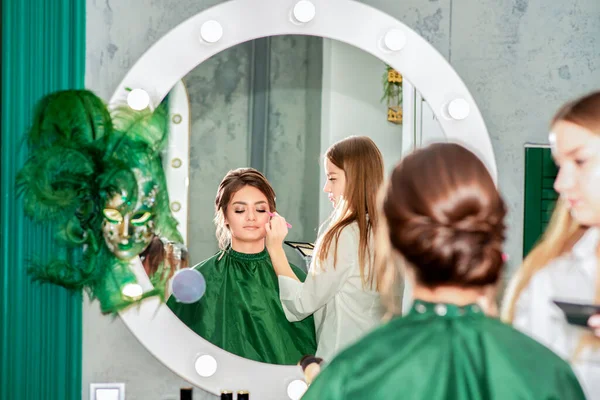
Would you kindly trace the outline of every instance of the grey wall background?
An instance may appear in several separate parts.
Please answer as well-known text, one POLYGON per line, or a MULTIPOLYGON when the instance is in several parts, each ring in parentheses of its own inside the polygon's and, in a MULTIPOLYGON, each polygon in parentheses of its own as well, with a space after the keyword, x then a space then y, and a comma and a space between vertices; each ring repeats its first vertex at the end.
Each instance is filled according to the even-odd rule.
MULTIPOLYGON (((561 2, 534 0, 369 0, 364 2, 392 15, 417 31, 447 58, 468 86, 480 108, 491 135, 498 165, 500 187, 510 207, 507 249, 511 256, 511 268, 515 268, 520 261, 522 240, 523 144, 527 142, 547 143, 547 124, 552 114, 563 101, 600 87, 600 2, 596 0, 573 0, 561 2)), ((111 1, 87 0, 87 56, 86 85, 107 100, 116 86, 136 60, 160 37, 179 23, 196 13, 219 2, 215 0, 148 0, 111 1)), ((83 398, 87 400, 89 383, 114 381, 127 383, 127 399, 176 399, 179 387, 187 385, 158 362, 141 346, 120 321, 101 316, 97 304, 86 304, 84 308, 83 375, 83 398)), ((195 399, 210 398, 196 390, 195 399)))

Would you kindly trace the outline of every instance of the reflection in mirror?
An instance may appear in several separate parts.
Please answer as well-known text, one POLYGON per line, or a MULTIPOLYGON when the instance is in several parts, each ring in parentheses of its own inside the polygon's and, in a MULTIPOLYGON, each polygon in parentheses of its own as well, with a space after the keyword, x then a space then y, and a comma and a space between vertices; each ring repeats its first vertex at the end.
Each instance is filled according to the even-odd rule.
MULTIPOLYGON (((217 190, 215 224, 220 252, 197 265, 207 284, 205 294, 200 301, 190 304, 181 303, 172 298, 168 302, 168 306, 191 329, 212 343, 235 354, 254 360, 276 364, 293 364, 305 354, 313 354, 316 350, 316 340, 313 316, 297 322, 288 322, 279 300, 278 284, 270 258, 265 247, 266 226, 273 212, 277 212, 274 192, 270 184, 260 172, 251 168, 240 168, 227 172, 217 190)), ((307 276, 302 269, 292 266, 295 274, 301 281, 307 276)))
MULTIPOLYGON (((364 135, 372 138, 383 153, 386 171, 390 171, 403 154, 403 138, 411 136, 413 145, 421 144, 423 119, 429 119, 426 105, 410 84, 409 110, 420 110, 411 116, 410 136, 401 124, 389 122, 384 82, 388 72, 384 63, 374 57, 346 44, 326 39, 304 36, 278 36, 243 43, 214 56, 191 71, 183 79, 190 100, 190 159, 188 229, 189 262, 204 275, 206 286, 205 295, 196 303, 184 304, 171 297, 167 304, 183 322, 207 340, 232 353, 258 361, 279 364, 296 364, 305 354, 315 354, 315 335, 312 317, 296 323, 287 322, 279 301, 277 280, 264 246, 265 226, 269 212, 276 211, 292 224, 286 241, 314 243, 321 223, 330 215, 333 206, 321 191, 326 179, 321 155, 331 144, 351 135, 364 135), (235 218, 250 212, 253 226, 236 227, 235 218), (229 171, 240 167, 251 167, 263 173, 267 181, 250 171, 238 171, 223 178, 229 171), (228 246, 237 240, 236 252, 228 246), (219 201, 215 218, 215 195, 219 201), (253 177, 240 178, 244 173, 253 177)), ((302 280, 308 265, 300 252, 288 245, 286 252, 297 276, 302 280)), ((438 125, 436 140, 444 139, 438 125)))

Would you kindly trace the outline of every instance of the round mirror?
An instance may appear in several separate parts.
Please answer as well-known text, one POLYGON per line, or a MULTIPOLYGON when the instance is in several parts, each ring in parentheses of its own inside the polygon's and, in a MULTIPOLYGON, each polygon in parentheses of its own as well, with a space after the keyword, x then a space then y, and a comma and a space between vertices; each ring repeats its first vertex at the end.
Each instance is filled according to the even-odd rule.
MULTIPOLYGON (((461 142, 481 156, 495 178, 496 170, 490 141, 481 115, 469 92, 452 68, 424 39, 392 17, 360 3, 345 0, 295 1, 267 0, 260 1, 237 0, 215 6, 187 20, 159 40, 135 65, 120 84, 110 103, 125 103, 130 88, 144 90, 154 108, 170 91, 171 135, 180 132, 169 145, 165 163, 172 211, 179 222, 190 249, 190 266, 208 257, 214 249, 213 200, 219 181, 227 170, 240 166, 262 166, 275 187, 286 187, 278 192, 279 211, 293 224, 289 238, 299 242, 314 242, 317 225, 329 211, 329 205, 319 195, 323 175, 318 157, 328 145, 350 134, 390 136, 374 139, 382 150, 388 169, 406 152, 419 144, 410 132, 416 121, 365 132, 356 130, 355 118, 367 121, 375 114, 372 109, 382 106, 392 119, 398 119, 398 109, 388 109, 388 104, 373 102, 369 89, 380 98, 383 94, 382 77, 388 65, 408 82, 410 104, 403 103, 404 110, 420 109, 421 115, 430 115, 429 122, 449 140, 461 142), (321 56, 320 75, 307 66, 277 64, 277 55, 284 51, 311 51, 311 43, 321 45, 321 56), (358 67, 354 78, 335 72, 362 64, 380 67, 377 87, 358 67), (217 81, 231 84, 219 100, 202 97, 203 88, 217 81), (302 79, 278 81, 276 68, 297 68, 302 79), (269 55, 261 76, 253 60, 262 54, 269 55), (245 121, 245 135, 229 135, 241 121, 245 121), (211 64, 216 62, 218 74, 206 76, 211 64), (297 103, 277 100, 278 96, 298 98, 297 103), (249 91, 250 83, 270 90, 249 91), (270 110, 266 122, 260 120, 261 111, 270 110), (268 40, 270 48, 255 48, 268 40), (296 35, 321 37, 326 39, 301 38, 296 35), (297 188, 284 182, 298 180, 297 188), (228 66, 231 53, 239 54, 228 66), (236 98, 236 90, 247 94, 236 98), (211 181, 202 173, 210 171, 211 181), (235 61, 248 59, 247 65, 235 61), (352 61, 362 57, 363 63, 352 61)), ((293 365, 275 365, 240 357, 211 343, 181 321, 169 307, 150 297, 139 306, 120 313, 123 320, 148 350, 172 370, 190 382, 215 394, 223 390, 248 390, 256 399, 290 399, 289 385, 303 378, 300 369, 293 365)), ((140 284, 147 290, 150 284, 138 261, 134 266, 140 284)), ((304 268, 303 261, 290 247, 292 262, 304 268)))
MULTIPOLYGON (((297 35, 281 35, 245 42, 220 52, 191 70, 168 94, 171 128, 168 156, 164 159, 171 201, 188 205, 173 211, 181 223, 181 234, 187 237, 190 264, 203 273, 209 286, 205 297, 198 303, 178 300, 176 288, 193 288, 194 276, 182 287, 186 271, 177 273, 172 282, 174 298, 169 299, 168 306, 182 322, 203 338, 225 350, 242 357, 270 364, 295 365, 302 356, 317 352, 313 318, 289 323, 280 305, 276 277, 267 257, 242 255, 230 250, 221 252, 216 235, 214 204, 220 181, 231 169, 249 166, 261 171, 273 187, 276 197, 277 212, 285 217, 292 225, 287 238, 287 257, 301 280, 306 275, 318 229, 334 208, 321 189, 325 183, 324 165, 320 157, 330 145, 350 135, 369 136, 382 151, 386 170, 390 172, 401 156, 403 148, 403 108, 403 88, 414 90, 399 73, 374 56, 348 44, 325 38, 297 35), (181 161, 184 156, 190 162, 186 169, 181 161)), ((420 106, 421 123, 428 135, 423 141, 445 140, 445 136, 427 103, 418 99, 414 99, 420 106)), ((234 207, 237 194, 233 192, 228 207, 242 213, 246 207, 234 207)))

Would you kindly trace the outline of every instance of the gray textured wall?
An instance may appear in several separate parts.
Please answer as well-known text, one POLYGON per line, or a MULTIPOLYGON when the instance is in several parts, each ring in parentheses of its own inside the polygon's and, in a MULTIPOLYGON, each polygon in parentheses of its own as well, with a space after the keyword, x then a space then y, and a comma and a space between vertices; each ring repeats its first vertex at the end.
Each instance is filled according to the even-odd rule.
MULTIPOLYGON (((546 142, 547 122, 556 108, 566 100, 600 86, 600 2, 596 0, 575 0, 562 2, 515 0, 409 0, 402 1, 370 0, 365 2, 392 15, 414 29, 433 44, 451 63, 466 83, 477 102, 488 125, 498 164, 500 187, 510 206, 508 250, 512 257, 512 268, 517 265, 520 257, 522 237, 523 143, 528 142, 546 142)), ((215 0, 157 0, 101 1, 87 0, 87 86, 107 100, 126 72, 151 44, 170 29, 190 16, 219 2, 215 0)), ((120 321, 100 316, 97 305, 87 305, 84 309, 83 377, 84 399, 90 382, 107 381, 122 381, 127 383, 127 400, 176 398, 178 388, 186 384, 159 363, 137 342, 120 321)), ((205 398, 196 390, 196 399, 205 398)))
MULTIPOLYGON (((269 114, 267 124, 267 138, 266 173, 276 192, 278 210, 293 226, 288 235, 288 240, 314 242, 319 222, 318 205, 320 196, 319 183, 320 126, 321 114, 322 39, 303 36, 279 36, 271 38, 269 114)), ((291 262, 304 269, 304 261, 291 249, 285 249, 291 262)))

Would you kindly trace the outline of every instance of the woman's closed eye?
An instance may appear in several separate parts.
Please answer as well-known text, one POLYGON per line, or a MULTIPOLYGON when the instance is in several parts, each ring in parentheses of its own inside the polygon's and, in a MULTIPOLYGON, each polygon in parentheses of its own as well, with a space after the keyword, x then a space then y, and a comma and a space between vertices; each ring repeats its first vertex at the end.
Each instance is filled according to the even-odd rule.
MULTIPOLYGON (((247 210, 243 209, 240 209, 242 210, 234 210, 234 212, 240 214, 245 212, 247 210)), ((266 210, 262 209, 258 209, 254 211, 258 213, 263 213, 267 212, 266 210)))

